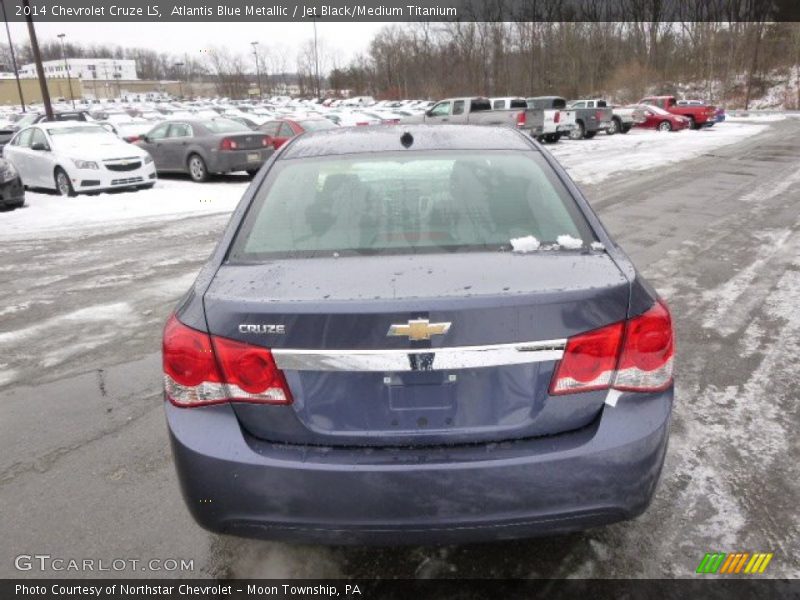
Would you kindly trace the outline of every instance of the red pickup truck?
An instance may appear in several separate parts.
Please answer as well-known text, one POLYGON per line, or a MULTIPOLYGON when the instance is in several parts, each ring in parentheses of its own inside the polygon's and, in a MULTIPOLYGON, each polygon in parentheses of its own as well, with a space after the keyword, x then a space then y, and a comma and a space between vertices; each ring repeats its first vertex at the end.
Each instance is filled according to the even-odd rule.
POLYGON ((665 110, 673 114, 683 116, 690 120, 690 125, 692 129, 699 129, 703 127, 711 127, 716 121, 716 107, 709 105, 691 105, 687 104, 681 105, 677 104, 677 99, 673 96, 651 96, 640 100, 639 104, 647 104, 656 106, 665 110))

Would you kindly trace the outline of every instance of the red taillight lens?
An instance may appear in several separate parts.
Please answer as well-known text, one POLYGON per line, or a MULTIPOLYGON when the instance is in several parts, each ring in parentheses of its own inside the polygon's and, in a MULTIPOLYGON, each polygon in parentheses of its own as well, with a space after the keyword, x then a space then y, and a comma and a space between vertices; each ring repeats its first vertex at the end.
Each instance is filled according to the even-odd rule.
POLYGON ((235 150, 239 147, 235 140, 228 138, 224 138, 220 144, 220 150, 235 150))
POLYGON ((563 356, 556 370, 550 389, 550 395, 573 393, 608 388, 613 380, 621 343, 624 323, 620 322, 576 336, 569 339, 563 356))
POLYGON ((554 118, 554 123, 559 123, 560 121, 560 111, 555 111, 554 118))
POLYGON ((368 126, 369 124, 369 122, 356 122, 355 126, 368 126))
POLYGON ((276 404, 289 404, 292 400, 289 389, 282 372, 278 368, 269 349, 214 336, 213 341, 214 348, 220 363, 225 381, 229 390, 231 400, 251 401, 276 404))
POLYGON ((163 368, 166 393, 171 402, 178 406, 193 406, 221 402, 227 399, 226 392, 216 364, 209 335, 185 326, 173 315, 166 324, 163 336, 163 368))
POLYGON ((185 326, 173 315, 166 324, 163 337, 163 365, 165 388, 168 399, 177 406, 192 407, 231 401, 239 401, 274 404, 288 404, 292 402, 292 397, 282 372, 277 367, 269 349, 209 335, 185 326))
POLYGON ((555 395, 613 388, 625 391, 652 392, 666 389, 672 382, 674 342, 670 315, 666 306, 660 300, 650 310, 626 322, 619 322, 570 338, 551 382, 550 394, 555 395))
POLYGON ((519 127, 524 127, 526 123, 526 114, 523 110, 517 114, 516 126, 519 127))
POLYGON ((654 391, 668 387, 672 381, 674 346, 671 318, 668 310, 662 302, 657 302, 652 308, 643 314, 628 321, 626 327, 624 344, 614 384, 617 389, 631 391, 654 391))

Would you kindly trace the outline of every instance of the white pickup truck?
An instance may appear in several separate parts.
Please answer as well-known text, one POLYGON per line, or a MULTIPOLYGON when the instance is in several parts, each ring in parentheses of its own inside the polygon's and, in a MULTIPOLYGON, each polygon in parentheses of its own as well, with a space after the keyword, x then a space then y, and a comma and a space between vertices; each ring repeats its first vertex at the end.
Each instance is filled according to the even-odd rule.
POLYGON ((527 97, 526 101, 529 108, 534 109, 543 110, 543 124, 542 133, 537 137, 538 141, 542 142, 557 143, 563 135, 570 135, 576 127, 575 116, 575 111, 566 109, 566 102, 564 98, 552 96, 527 97))
POLYGON ((514 127, 537 137, 541 134, 543 123, 543 115, 541 110, 535 110, 528 108, 524 100, 515 101, 510 103, 511 108, 493 109, 490 99, 481 97, 461 97, 441 100, 435 104, 423 114, 406 117, 400 122, 411 123, 448 123, 505 126, 514 127))

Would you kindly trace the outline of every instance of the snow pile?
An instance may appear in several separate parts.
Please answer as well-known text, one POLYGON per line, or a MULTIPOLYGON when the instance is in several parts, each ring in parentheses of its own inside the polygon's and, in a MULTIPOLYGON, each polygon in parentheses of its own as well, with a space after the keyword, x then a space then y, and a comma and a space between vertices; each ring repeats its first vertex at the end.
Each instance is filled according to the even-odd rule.
POLYGON ((522 253, 533 252, 539 249, 540 245, 538 239, 531 235, 524 237, 511 239, 510 241, 513 251, 522 253))
POLYGON ((583 247, 583 242, 579 239, 565 234, 557 237, 557 243, 561 248, 568 249, 579 249, 583 247))
POLYGON ((163 221, 170 217, 178 218, 219 213, 229 213, 235 208, 250 182, 247 178, 233 176, 217 182, 195 183, 187 179, 160 179, 151 190, 104 193, 92 196, 83 194, 75 197, 62 197, 52 193, 26 191, 26 205, 22 208, 0 214, 0 238, 11 238, 51 232, 78 231, 84 228, 119 223, 127 224, 131 222, 163 221))

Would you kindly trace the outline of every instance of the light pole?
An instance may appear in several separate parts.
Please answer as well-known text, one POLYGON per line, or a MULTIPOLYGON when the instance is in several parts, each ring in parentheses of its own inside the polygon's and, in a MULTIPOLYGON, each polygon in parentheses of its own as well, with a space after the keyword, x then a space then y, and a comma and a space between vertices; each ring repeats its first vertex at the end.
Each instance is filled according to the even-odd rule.
POLYGON ((177 62, 172 66, 179 69, 178 76, 179 87, 179 91, 181 98, 182 100, 183 98, 183 94, 182 81, 180 77, 180 68, 184 66, 184 62, 177 62))
POLYGON ((0 1, 0 5, 5 23, 11 59, 14 71, 19 96, 21 112, 25 113, 26 111, 20 79, 12 40, 4 2, 0 1))
POLYGON ((259 100, 261 100, 262 96, 261 77, 259 63, 258 54, 257 50, 258 42, 254 40, 251 44, 253 48, 253 52, 255 60, 257 78, 258 94, 259 100))
POLYGON ((73 110, 75 108, 75 101, 71 84, 71 78, 68 64, 65 52, 64 40, 66 34, 62 33, 57 35, 61 42, 62 56, 64 62, 68 83, 71 101, 73 110))

